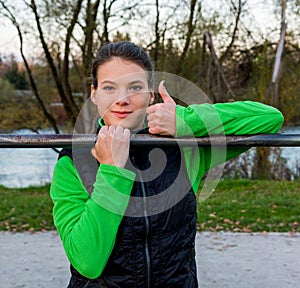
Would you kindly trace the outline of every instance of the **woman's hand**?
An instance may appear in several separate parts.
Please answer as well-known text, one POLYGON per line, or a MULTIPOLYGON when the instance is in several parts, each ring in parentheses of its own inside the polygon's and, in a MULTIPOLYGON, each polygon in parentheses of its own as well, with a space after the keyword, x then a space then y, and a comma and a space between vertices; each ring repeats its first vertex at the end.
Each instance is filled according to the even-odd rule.
POLYGON ((119 126, 110 125, 112 126, 105 126, 101 127, 98 135, 98 139, 94 147, 91 151, 92 155, 97 159, 99 163, 104 164, 108 164, 116 166, 121 168, 125 168, 124 167, 127 161, 129 155, 130 137, 130 130, 119 126))
POLYGON ((168 93, 164 85, 164 81, 161 81, 158 90, 163 100, 163 103, 159 103, 152 105, 147 108, 147 116, 149 131, 152 134, 166 135, 170 135, 174 136, 176 132, 176 104, 175 102, 168 93))

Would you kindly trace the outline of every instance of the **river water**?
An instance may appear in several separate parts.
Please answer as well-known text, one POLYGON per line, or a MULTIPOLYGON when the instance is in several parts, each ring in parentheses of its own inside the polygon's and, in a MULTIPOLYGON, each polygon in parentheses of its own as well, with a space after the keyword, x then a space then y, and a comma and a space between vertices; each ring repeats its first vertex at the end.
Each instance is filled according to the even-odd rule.
MULTIPOLYGON (((0 148, 0 185, 8 187, 20 187, 37 186, 51 182, 53 170, 58 156, 57 152, 50 148, 0 148)), ((30 130, 22 129, 13 133, 15 134, 33 134, 30 130)), ((42 131, 42 133, 49 133, 49 131, 42 131)))
MULTIPOLYGON (((51 182, 53 170, 58 156, 56 152, 52 149, 48 148, 0 148, 0 185, 3 185, 7 187, 20 187, 37 186, 51 182)), ((300 147, 282 147, 282 156, 287 159, 288 166, 293 169, 298 161, 300 164, 300 147)), ((281 133, 300 134, 300 127, 293 127, 291 128, 286 128, 282 129, 281 133)), ((24 130, 16 131, 15 134, 28 134, 33 133, 28 130, 24 130)), ((47 131, 42 131, 42 133, 47 133, 47 131)))

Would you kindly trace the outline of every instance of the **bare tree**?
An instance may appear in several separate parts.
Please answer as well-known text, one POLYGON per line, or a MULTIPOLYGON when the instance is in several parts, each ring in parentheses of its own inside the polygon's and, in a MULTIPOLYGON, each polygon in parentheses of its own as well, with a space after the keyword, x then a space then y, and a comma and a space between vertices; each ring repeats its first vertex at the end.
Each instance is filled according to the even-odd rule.
POLYGON ((235 13, 235 18, 233 30, 231 35, 231 39, 230 42, 223 53, 222 54, 220 58, 220 62, 222 63, 224 59, 226 59, 230 53, 234 45, 235 41, 237 37, 238 29, 241 17, 243 7, 246 1, 238 0, 238 5, 236 6, 235 2, 231 0, 231 5, 234 15, 235 13))
POLYGON ((32 90, 37 100, 39 105, 43 112, 46 118, 49 122, 55 132, 55 133, 59 133, 59 129, 57 125, 56 121, 52 114, 47 110, 46 105, 45 105, 39 92, 35 81, 29 64, 25 56, 23 49, 23 33, 21 27, 21 26, 16 19, 13 12, 4 2, 5 1, 0 0, 0 3, 2 7, 3 11, 5 11, 4 16, 6 16, 11 22, 15 27, 17 29, 18 35, 20 42, 20 53, 24 63, 32 90))
POLYGON ((156 64, 157 62, 159 57, 160 43, 160 37, 161 37, 159 29, 160 19, 160 13, 159 4, 159 0, 157 0, 155 1, 156 13, 155 30, 155 44, 154 55, 154 59, 153 59, 156 64))
POLYGON ((189 49, 194 30, 196 26, 197 21, 196 12, 198 11, 197 8, 197 0, 190 0, 189 7, 189 15, 187 23, 187 31, 185 37, 185 41, 183 49, 177 66, 176 73, 180 73, 181 70, 188 51, 189 49))
POLYGON ((110 1, 104 0, 102 13, 103 17, 103 26, 102 41, 107 42, 109 42, 109 31, 108 24, 111 16, 112 10, 112 8, 113 4, 118 0, 112 0, 110 1))
MULTIPOLYGON (((90 73, 90 69, 91 69, 94 50, 94 38, 93 36, 97 26, 96 20, 99 9, 100 4, 100 0, 97 0, 93 2, 90 0, 88 0, 85 11, 85 25, 82 27, 83 31, 84 39, 82 44, 78 41, 78 45, 81 49, 82 57, 82 70, 76 64, 76 61, 74 61, 74 65, 76 65, 78 73, 79 77, 82 82, 82 87, 84 102, 88 100, 90 93, 90 82, 86 81, 87 77, 90 73)), ((87 107, 83 113, 85 113, 84 118, 84 131, 87 132, 90 130, 91 121, 90 116, 90 112, 87 107)))
POLYGON ((99 38, 101 43, 107 43, 111 41, 111 35, 114 30, 121 28, 127 25, 135 16, 135 10, 141 3, 136 0, 127 1, 113 0, 104 0, 102 6, 102 11, 101 15, 102 17, 100 21, 102 29, 102 33, 98 32, 100 36, 99 38), (110 27, 114 21, 114 27, 110 27))
POLYGON ((76 5, 73 6, 73 14, 71 22, 67 28, 67 32, 65 38, 65 45, 63 61, 62 72, 58 71, 45 38, 43 29, 41 23, 41 19, 35 0, 31 0, 30 3, 26 3, 27 5, 32 11, 35 17, 37 27, 40 41, 42 45, 44 52, 59 94, 67 114, 72 124, 75 124, 79 110, 79 109, 75 103, 71 90, 68 77, 69 75, 69 66, 70 46, 70 42, 75 25, 76 24, 83 0, 77 0, 76 5))
POLYGON ((287 2, 286 0, 282 0, 281 7, 281 27, 280 38, 278 43, 273 71, 272 78, 269 85, 265 95, 264 102, 266 102, 267 101, 269 96, 271 95, 271 105, 275 106, 275 107, 280 109, 281 107, 280 91, 282 75, 283 58, 285 38, 286 34, 287 27, 286 18, 286 6, 287 2))
POLYGON ((223 83, 233 98, 234 94, 230 86, 226 79, 225 75, 223 71, 222 66, 215 51, 212 38, 210 33, 206 31, 204 38, 204 42, 203 46, 207 46, 209 50, 211 59, 210 62, 209 66, 207 67, 208 77, 208 92, 211 97, 213 102, 224 102, 228 101, 227 94, 223 88, 223 83))
POLYGON ((209 59, 207 63, 206 70, 202 69, 202 76, 206 73, 208 92, 214 102, 225 102, 236 98, 231 86, 228 75, 224 73, 227 72, 223 67, 227 67, 224 62, 232 63, 232 56, 237 52, 233 49, 235 48, 235 43, 238 38, 238 33, 241 22, 241 17, 246 1, 239 0, 235 1, 231 0, 230 3, 230 10, 234 17, 234 21, 229 26, 234 28, 230 29, 230 39, 229 43, 225 48, 224 52, 218 57, 216 51, 213 44, 213 40, 210 31, 205 32, 203 39, 202 59, 202 63, 205 63, 206 59, 206 53, 205 49, 208 48, 209 52, 209 59))
MULTIPOLYGON (((123 12, 128 11, 137 5, 137 1, 121 7, 121 1, 113 0, 110 1, 106 0, 102 5, 103 18, 97 19, 98 13, 100 6, 100 0, 77 0, 75 1, 63 0, 58 1, 48 0, 41 2, 34 0, 23 0, 23 4, 29 9, 25 10, 33 15, 35 26, 30 32, 41 45, 44 54, 58 93, 67 115, 70 120, 72 125, 75 125, 78 114, 81 108, 79 102, 74 100, 73 88, 70 81, 70 68, 75 67, 78 73, 79 81, 82 81, 82 89, 85 101, 89 96, 89 84, 86 80, 89 76, 92 61, 95 50, 99 47, 100 43, 109 41, 109 24, 111 19, 115 18, 123 12), (120 5, 118 9, 113 10, 113 7, 118 1, 120 5), (78 57, 78 47, 81 52, 78 57), (101 35, 98 39, 94 36, 101 35), (73 63, 69 62, 73 58, 73 63), (52 33, 48 32, 52 29, 52 33), (36 35, 34 31, 38 31, 36 35)), ((38 102, 44 107, 43 111, 48 118, 51 118, 49 112, 45 110, 46 106, 41 97, 38 102)), ((26 31, 21 31, 19 24, 19 36, 22 41, 21 45, 23 45, 23 35, 26 31)), ((10 17, 16 18, 18 11, 12 11, 10 17)), ((120 25, 128 21, 124 15, 120 25)), ((35 90, 34 82, 30 81, 33 90, 35 90)), ((9 1, 1 0, 2 5, 9 1)), ((32 74, 28 77, 33 80, 32 74)), ((24 61, 26 67, 26 58, 24 61)), ((84 127, 80 128, 84 131, 84 127)), ((57 129, 54 130, 58 133, 57 129)))
POLYGON ((150 48, 151 52, 152 59, 157 69, 161 70, 165 70, 165 63, 166 55, 169 51, 165 50, 166 35, 167 31, 169 32, 178 24, 171 23, 177 10, 180 10, 180 6, 183 4, 179 2, 181 1, 166 4, 164 1, 155 0, 155 4, 153 9, 155 17, 154 23, 148 24, 154 28, 154 37, 153 41, 148 42, 146 46, 146 50, 150 48), (167 8, 169 11, 163 10, 167 8))

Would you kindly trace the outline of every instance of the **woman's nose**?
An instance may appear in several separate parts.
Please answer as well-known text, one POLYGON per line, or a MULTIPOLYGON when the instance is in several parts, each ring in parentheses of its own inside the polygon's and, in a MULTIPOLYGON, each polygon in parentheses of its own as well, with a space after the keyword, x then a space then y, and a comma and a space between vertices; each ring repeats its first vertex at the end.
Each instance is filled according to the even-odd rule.
POLYGON ((130 103, 130 99, 129 95, 130 96, 127 90, 125 89, 121 89, 118 94, 118 99, 116 100, 116 104, 123 105, 129 104, 130 103))

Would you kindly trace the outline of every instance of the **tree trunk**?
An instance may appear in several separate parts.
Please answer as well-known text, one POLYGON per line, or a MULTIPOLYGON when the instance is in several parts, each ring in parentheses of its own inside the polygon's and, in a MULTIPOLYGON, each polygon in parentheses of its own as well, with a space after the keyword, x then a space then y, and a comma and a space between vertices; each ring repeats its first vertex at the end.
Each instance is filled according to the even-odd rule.
MULTIPOLYGON (((72 19, 67 31, 65 42, 65 48, 63 62, 61 78, 62 79, 62 83, 66 97, 67 100, 72 111, 72 119, 75 118, 75 122, 79 111, 79 110, 76 104, 72 95, 72 90, 69 83, 69 65, 70 47, 70 43, 75 25, 77 21, 79 13, 80 12, 83 0, 78 0, 74 10, 72 19)), ((74 120, 71 122, 75 123, 74 120)))
POLYGON ((228 82, 227 81, 216 53, 213 44, 212 38, 210 33, 206 31, 205 36, 205 42, 204 46, 208 45, 207 46, 210 52, 210 59, 211 57, 209 72, 209 80, 210 86, 208 91, 211 97, 213 98, 213 102, 227 102, 228 100, 226 95, 226 91, 221 87, 223 87, 222 83, 224 83, 227 89, 232 96, 234 96, 234 94, 228 82), (213 89, 216 88, 218 89, 213 89))
POLYGON ((76 123, 78 109, 77 107, 73 105, 73 102, 69 100, 69 98, 64 89, 64 86, 62 80, 59 75, 59 72, 56 67, 44 37, 44 33, 42 29, 40 21, 40 17, 38 13, 36 5, 35 0, 31 0, 31 4, 29 6, 32 10, 34 14, 39 35, 42 46, 49 66, 54 80, 59 94, 60 96, 68 117, 73 125, 76 123))
POLYGON ((23 49, 23 35, 20 26, 15 18, 7 6, 1 1, 2 8, 8 13, 7 17, 17 29, 18 35, 20 42, 20 51, 27 73, 32 91, 36 98, 40 107, 42 110, 44 115, 49 122, 56 134, 59 134, 59 129, 56 122, 55 118, 53 117, 51 113, 49 113, 40 95, 37 87, 33 77, 31 69, 24 54, 23 49))
MULTIPOLYGON (((90 88, 91 82, 86 80, 87 75, 90 75, 90 70, 92 66, 93 56, 93 45, 94 43, 93 38, 93 34, 96 28, 96 19, 100 3, 100 0, 98 0, 93 3, 89 0, 87 4, 86 11, 85 37, 84 42, 82 49, 83 73, 80 77, 82 80, 82 85, 84 102, 87 103, 90 95, 90 88)), ((91 125, 93 125, 91 117, 91 112, 88 105, 84 108, 83 125, 85 133, 89 133, 91 129, 91 125)))
POLYGON ((279 42, 277 48, 274 66, 273 69, 272 78, 267 89, 264 99, 264 102, 267 102, 268 99, 271 94, 271 105, 279 109, 281 108, 281 100, 280 91, 282 76, 283 58, 285 39, 286 32, 287 28, 286 19, 286 0, 283 0, 282 3, 281 25, 281 29, 279 42))
POLYGON ((184 61, 186 57, 190 44, 192 35, 195 28, 195 24, 197 24, 194 22, 195 12, 196 8, 197 0, 191 0, 190 3, 190 12, 188 22, 187 24, 188 30, 186 34, 186 38, 183 50, 181 56, 180 56, 176 71, 176 74, 179 74, 181 71, 183 67, 184 61))
POLYGON ((156 13, 155 30, 155 42, 154 55, 153 60, 155 64, 156 68, 157 66, 158 61, 159 57, 160 43, 160 38, 159 25, 160 21, 159 4, 159 0, 156 0, 156 13))
POLYGON ((236 39, 236 37, 238 30, 238 26, 239 24, 242 11, 243 4, 241 0, 238 0, 238 7, 235 7, 235 5, 232 0, 231 3, 232 7, 233 5, 233 9, 237 11, 235 19, 235 22, 233 32, 231 38, 231 40, 225 51, 220 58, 220 63, 222 63, 230 53, 236 39))

